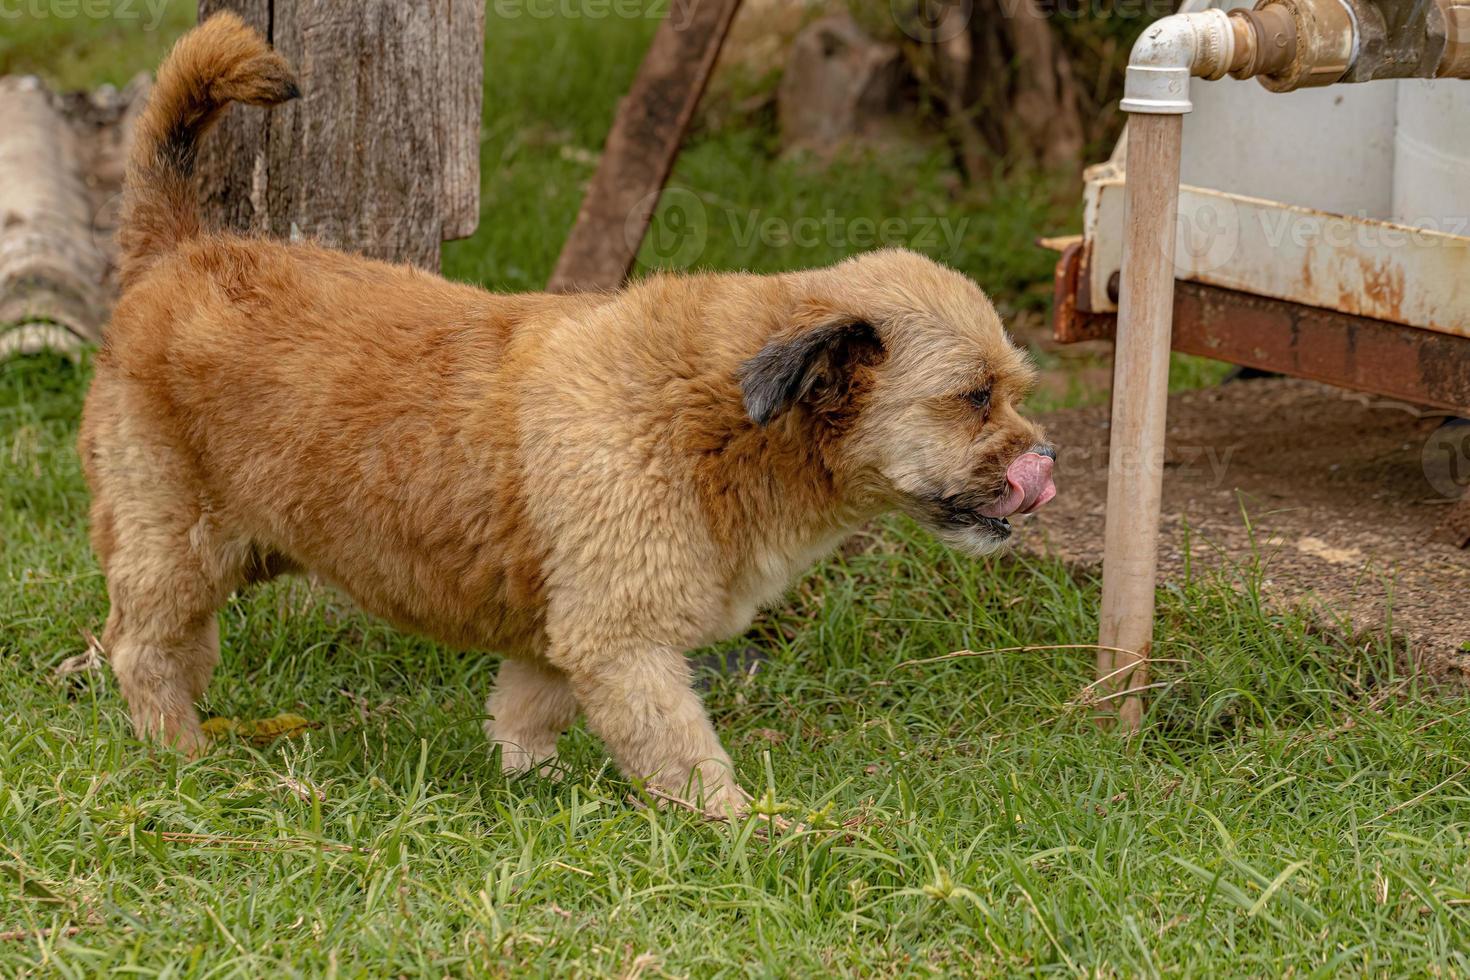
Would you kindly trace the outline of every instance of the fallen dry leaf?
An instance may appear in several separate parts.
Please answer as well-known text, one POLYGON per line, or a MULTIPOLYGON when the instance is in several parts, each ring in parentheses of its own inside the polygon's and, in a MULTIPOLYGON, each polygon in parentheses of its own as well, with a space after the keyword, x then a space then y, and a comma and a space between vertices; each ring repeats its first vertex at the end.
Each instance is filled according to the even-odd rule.
POLYGON ((219 717, 210 719, 202 724, 203 731, 212 738, 221 738, 231 734, 257 744, 267 744, 278 738, 295 738, 318 726, 297 714, 283 713, 268 719, 246 720, 219 717))

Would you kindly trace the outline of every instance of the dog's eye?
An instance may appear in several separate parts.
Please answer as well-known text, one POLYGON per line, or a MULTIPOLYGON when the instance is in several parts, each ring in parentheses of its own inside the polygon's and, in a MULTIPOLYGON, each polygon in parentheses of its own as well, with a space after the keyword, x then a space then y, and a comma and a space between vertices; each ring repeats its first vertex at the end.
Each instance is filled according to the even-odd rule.
POLYGON ((991 403, 991 389, 987 387, 969 393, 964 396, 967 401, 977 409, 984 413, 988 413, 991 403))

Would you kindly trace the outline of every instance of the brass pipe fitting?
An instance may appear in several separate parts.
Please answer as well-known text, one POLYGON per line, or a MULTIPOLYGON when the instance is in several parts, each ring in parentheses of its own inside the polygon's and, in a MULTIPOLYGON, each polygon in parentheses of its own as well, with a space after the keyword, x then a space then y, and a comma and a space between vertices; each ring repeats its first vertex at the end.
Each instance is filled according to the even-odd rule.
POLYGON ((1440 33, 1444 38, 1444 48, 1436 70, 1436 77, 1457 78, 1470 78, 1470 0, 1435 0, 1430 16, 1431 33, 1440 33))
POLYGON ((1280 2, 1272 2, 1253 10, 1239 8, 1228 12, 1235 35, 1234 58, 1229 72, 1234 78, 1240 79, 1281 72, 1290 64, 1294 56, 1297 42, 1296 22, 1289 10, 1280 2))
POLYGON ((1270 91, 1280 92, 1329 85, 1343 78, 1352 66, 1357 53, 1357 34, 1353 16, 1342 0, 1258 0, 1254 13, 1266 23, 1268 35, 1285 39, 1284 15, 1290 17, 1295 44, 1268 43, 1274 70, 1265 70, 1255 76, 1270 91), (1280 57, 1288 48, 1292 52, 1285 60, 1280 57))

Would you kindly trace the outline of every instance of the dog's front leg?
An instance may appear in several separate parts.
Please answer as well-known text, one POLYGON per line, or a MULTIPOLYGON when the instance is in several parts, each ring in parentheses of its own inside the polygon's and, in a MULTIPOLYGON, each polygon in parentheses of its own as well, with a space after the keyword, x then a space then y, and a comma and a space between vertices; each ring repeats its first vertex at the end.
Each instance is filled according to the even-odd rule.
POLYGON ((738 786, 730 759, 719 740, 692 684, 691 671, 682 649, 631 642, 607 645, 605 640, 597 650, 566 649, 554 660, 567 674, 591 729, 602 739, 624 773, 643 780, 663 794, 693 803, 712 815, 724 818, 745 813, 751 798, 738 786))

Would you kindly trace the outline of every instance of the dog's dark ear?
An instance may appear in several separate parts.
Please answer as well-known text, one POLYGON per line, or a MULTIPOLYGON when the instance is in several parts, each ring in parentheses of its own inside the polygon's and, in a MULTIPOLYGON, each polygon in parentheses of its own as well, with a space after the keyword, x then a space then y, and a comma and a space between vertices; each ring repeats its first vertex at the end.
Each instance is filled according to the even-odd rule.
POLYGON ((850 317, 838 317, 772 340, 757 354, 742 365, 739 374, 744 404, 749 417, 758 425, 765 426, 797 403, 818 404, 838 399, 847 392, 855 369, 860 365, 878 363, 885 352, 876 329, 868 322, 850 317))

